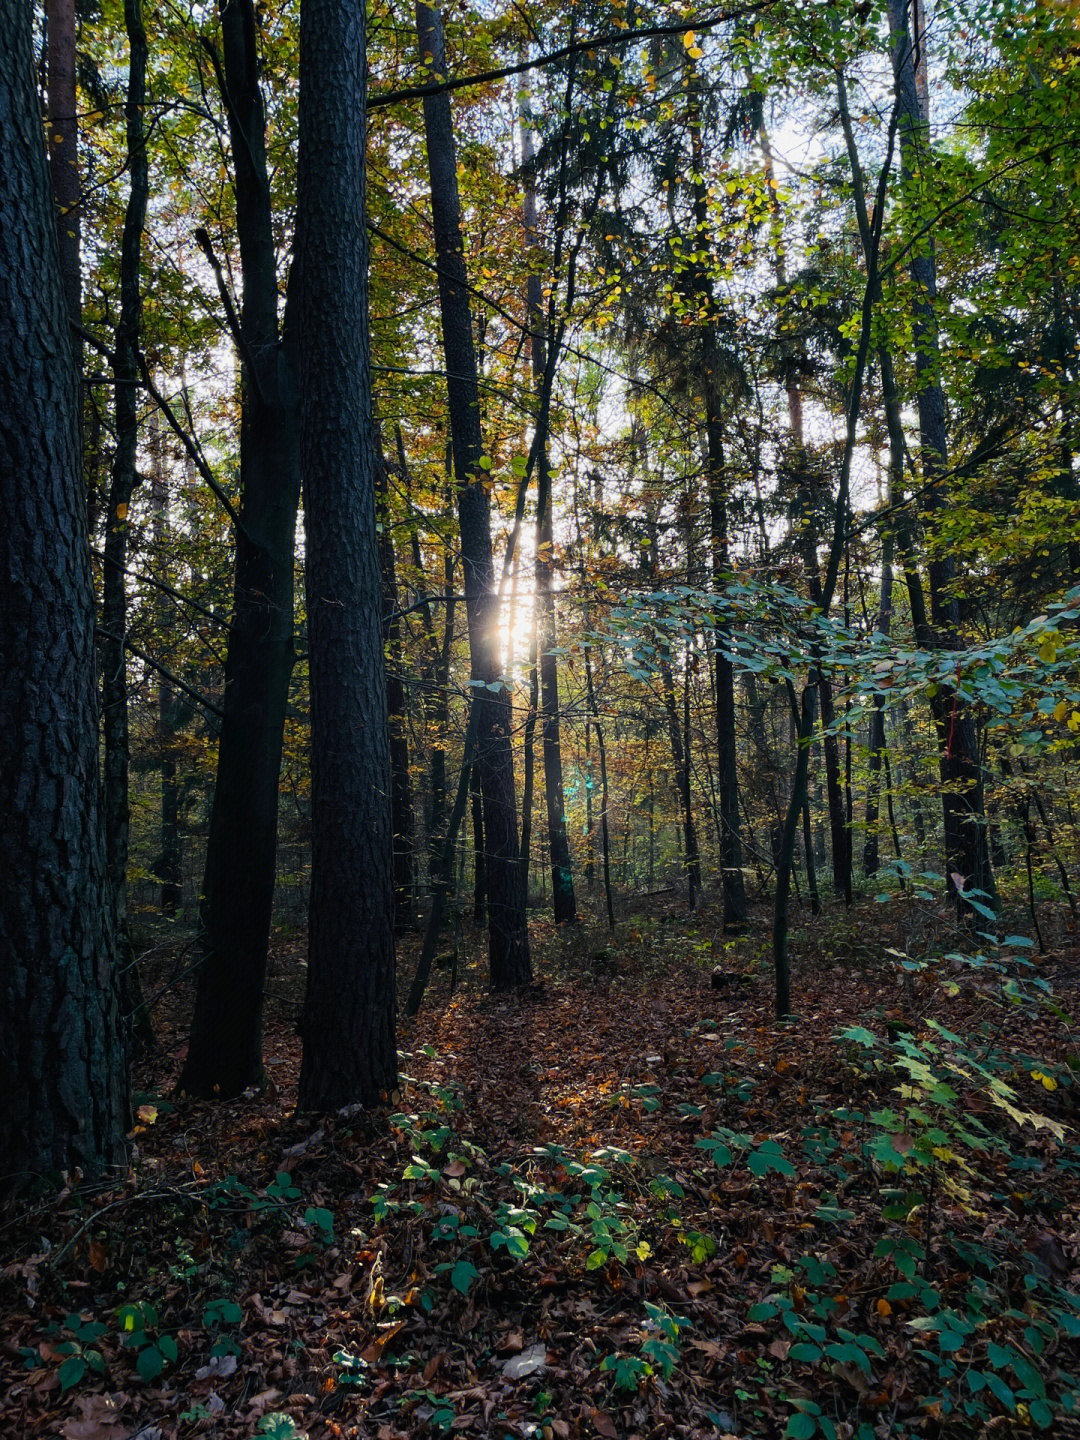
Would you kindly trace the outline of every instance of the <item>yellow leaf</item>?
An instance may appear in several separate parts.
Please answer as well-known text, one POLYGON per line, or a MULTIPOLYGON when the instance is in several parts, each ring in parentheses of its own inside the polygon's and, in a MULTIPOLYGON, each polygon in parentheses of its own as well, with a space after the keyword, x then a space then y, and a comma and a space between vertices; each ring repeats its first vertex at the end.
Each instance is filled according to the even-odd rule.
POLYGON ((1053 713, 1054 720, 1060 723, 1065 720, 1069 711, 1069 707, 1067 701, 1061 699, 1055 707, 1053 713))
POLYGON ((687 52, 690 58, 697 60, 702 58, 704 53, 700 46, 695 45, 690 47, 687 52))
POLYGON ((125 520, 128 512, 128 507, 126 503, 121 503, 116 506, 115 512, 117 520, 121 521, 125 520))
POLYGON ((892 1314, 892 1308, 888 1300, 880 1297, 876 1303, 877 1314, 882 1318, 886 1318, 892 1314))
POLYGON ((683 34, 682 41, 686 49, 690 50, 696 46, 696 37, 695 32, 690 31, 683 34))

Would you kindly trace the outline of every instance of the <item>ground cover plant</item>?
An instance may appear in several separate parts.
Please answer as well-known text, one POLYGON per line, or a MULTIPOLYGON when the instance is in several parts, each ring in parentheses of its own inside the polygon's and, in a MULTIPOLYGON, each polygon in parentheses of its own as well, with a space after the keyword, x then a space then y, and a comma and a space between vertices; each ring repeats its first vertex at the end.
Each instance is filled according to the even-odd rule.
MULTIPOLYGON (((404 1033, 400 1088, 380 1124, 357 1112, 304 1122, 293 1113, 299 1059, 284 1004, 271 1023, 270 1092, 218 1106, 166 1099, 177 1062, 143 1071, 134 1169, 123 1186, 53 1198, 4 1234, 4 1423, 11 1433, 87 1437, 495 1434, 502 1436, 848 1436, 1070 1433, 1076 1426, 1080 1277, 1072 964, 1063 952, 1035 961, 1019 936, 969 955, 915 962, 862 944, 857 962, 830 963, 809 952, 798 974, 804 1009, 796 1026, 772 1021, 765 929, 756 925, 732 948, 711 916, 635 914, 617 943, 591 962, 552 930, 542 937, 543 981, 524 1001, 491 1000, 473 985, 404 1033), (746 980, 712 989, 714 964, 746 980)), ((883 915, 868 903, 849 932, 883 915)))

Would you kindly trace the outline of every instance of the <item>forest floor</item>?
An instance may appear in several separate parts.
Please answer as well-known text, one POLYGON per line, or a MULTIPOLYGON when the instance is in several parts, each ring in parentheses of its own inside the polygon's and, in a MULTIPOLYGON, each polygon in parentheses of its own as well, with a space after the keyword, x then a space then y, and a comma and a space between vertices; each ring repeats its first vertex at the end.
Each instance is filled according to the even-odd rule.
MULTIPOLYGON (((54 1198, 0 1227, 0 1437, 132 1440, 444 1436, 538 1437, 880 1437, 1080 1432, 1072 1413, 1080 1331, 1080 1158, 1075 1015, 1080 981, 1075 946, 999 969, 951 961, 908 972, 882 950, 912 937, 879 906, 828 920, 795 936, 797 1022, 774 1024, 765 914, 738 940, 725 940, 708 910, 690 918, 673 905, 623 921, 613 942, 600 930, 533 925, 538 983, 526 997, 496 1000, 484 994, 479 938, 467 930, 459 992, 437 971, 423 1012, 400 1027, 402 1081, 388 1124, 341 1116, 317 1123, 295 1115, 303 941, 276 946, 267 1008, 267 1090, 216 1106, 173 1096, 190 1000, 187 985, 168 992, 158 1011, 160 1050, 138 1067, 136 1158, 122 1185, 54 1198), (1057 1006, 1038 1005, 1041 981, 1053 982, 1057 1006)), ((149 991, 184 966, 177 947, 156 960, 149 991)), ((403 943, 403 977, 411 973, 415 944, 403 943)))

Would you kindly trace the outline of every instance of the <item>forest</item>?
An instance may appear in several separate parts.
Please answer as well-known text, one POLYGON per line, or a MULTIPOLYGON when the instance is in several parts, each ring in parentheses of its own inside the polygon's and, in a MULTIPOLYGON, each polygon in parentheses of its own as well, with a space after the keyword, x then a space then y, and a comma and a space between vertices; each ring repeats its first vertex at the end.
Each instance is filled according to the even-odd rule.
POLYGON ((455 0, 0 0, 0 1436, 49 1440, 398 1440, 458 1435, 508 1440, 930 1440, 1080 1432, 1080 7, 1071 0, 455 0))

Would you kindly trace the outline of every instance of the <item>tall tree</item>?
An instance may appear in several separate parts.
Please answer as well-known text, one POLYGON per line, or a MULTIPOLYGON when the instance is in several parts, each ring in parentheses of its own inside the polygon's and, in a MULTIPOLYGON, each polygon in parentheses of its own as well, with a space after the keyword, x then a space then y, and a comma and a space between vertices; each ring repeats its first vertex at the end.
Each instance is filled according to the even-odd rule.
MULTIPOLYGON (((293 663, 294 550, 300 474, 299 431, 291 302, 279 321, 279 290, 253 0, 222 0, 222 57, 208 45, 226 105, 235 177, 236 219, 242 270, 240 321, 232 327, 242 361, 243 397, 240 442, 240 507, 237 527, 233 611, 228 634, 222 723, 200 911, 203 953, 182 1088, 195 1095, 229 1097, 262 1080, 262 1009, 275 881, 279 784, 285 715, 293 663)), ((213 260, 208 236, 201 239, 213 260)))
MULTIPOLYGON (((992 896, 994 887, 983 808, 982 772, 973 712, 955 689, 941 687, 932 700, 939 746, 947 885, 954 892, 974 887, 992 896)), ((909 267, 913 292, 911 311, 920 443, 926 509, 931 515, 940 514, 949 502, 944 488, 948 469, 946 414, 935 303, 937 294, 937 267, 933 233, 914 246, 909 267)), ((915 31, 909 25, 909 0, 887 0, 900 143, 901 181, 914 193, 923 182, 930 157, 928 99, 925 72, 925 27, 917 6, 915 31)), ((960 646, 960 610, 955 588, 957 569, 953 555, 933 548, 927 565, 931 626, 919 640, 941 650, 960 646)))
MULTIPOLYGON (((426 95, 423 102, 448 399, 471 661, 472 704, 479 708, 475 760, 482 792, 485 853, 485 886, 488 912, 490 981, 493 989, 504 990, 529 982, 531 975, 524 901, 519 875, 516 797, 511 743, 512 713, 510 693, 502 679, 498 644, 498 599, 494 586, 489 494, 485 479, 478 378, 461 226, 454 137, 448 92, 426 95)), ((416 18, 421 54, 432 75, 447 75, 442 22, 436 12, 418 0, 416 18)))
POLYGON ((306 535, 306 580, 311 684, 312 848, 308 982, 304 1008, 299 1104, 309 1110, 332 1110, 351 1103, 375 1104, 396 1086, 393 833, 390 803, 390 759, 383 651, 382 588, 376 531, 376 445, 369 371, 368 252, 366 221, 366 16, 364 0, 301 0, 297 256, 300 278, 301 447, 306 535))
POLYGON ((128 47, 128 77, 125 113, 129 191, 122 236, 120 263, 120 312, 115 332, 114 367, 115 396, 114 405, 115 444, 105 521, 101 640, 105 842, 107 869, 113 897, 125 1012, 134 1025, 131 1037, 141 1046, 153 1042, 152 1030, 142 1002, 135 960, 127 934, 127 879, 130 823, 129 788, 130 757, 127 658, 128 605, 127 601, 129 508, 141 478, 138 467, 139 418, 138 361, 141 340, 142 304, 141 253, 149 190, 144 118, 148 48, 140 0, 124 0, 124 16, 128 47))
POLYGON ((537 498, 535 561, 535 615, 540 711, 554 919, 558 924, 573 921, 577 912, 565 809, 556 646, 556 615, 554 589, 554 539, 552 481, 549 448, 550 410, 545 384, 548 342, 541 276, 538 266, 537 208, 534 173, 534 148, 530 114, 526 103, 520 115, 521 160, 524 179, 523 212, 525 241, 528 252, 527 311, 530 329, 530 358, 533 384, 538 408, 534 445, 536 454, 537 498))
POLYGON ((0 1193, 9 1193, 61 1172, 95 1174, 124 1161, 127 1097, 114 944, 101 823, 95 683, 94 618, 79 441, 78 385, 34 75, 30 7, 24 0, 0 0, 0 128, 6 140, 0 179, 0 442, 0 674, 0 858, 4 879, 0 898, 0 1193))

